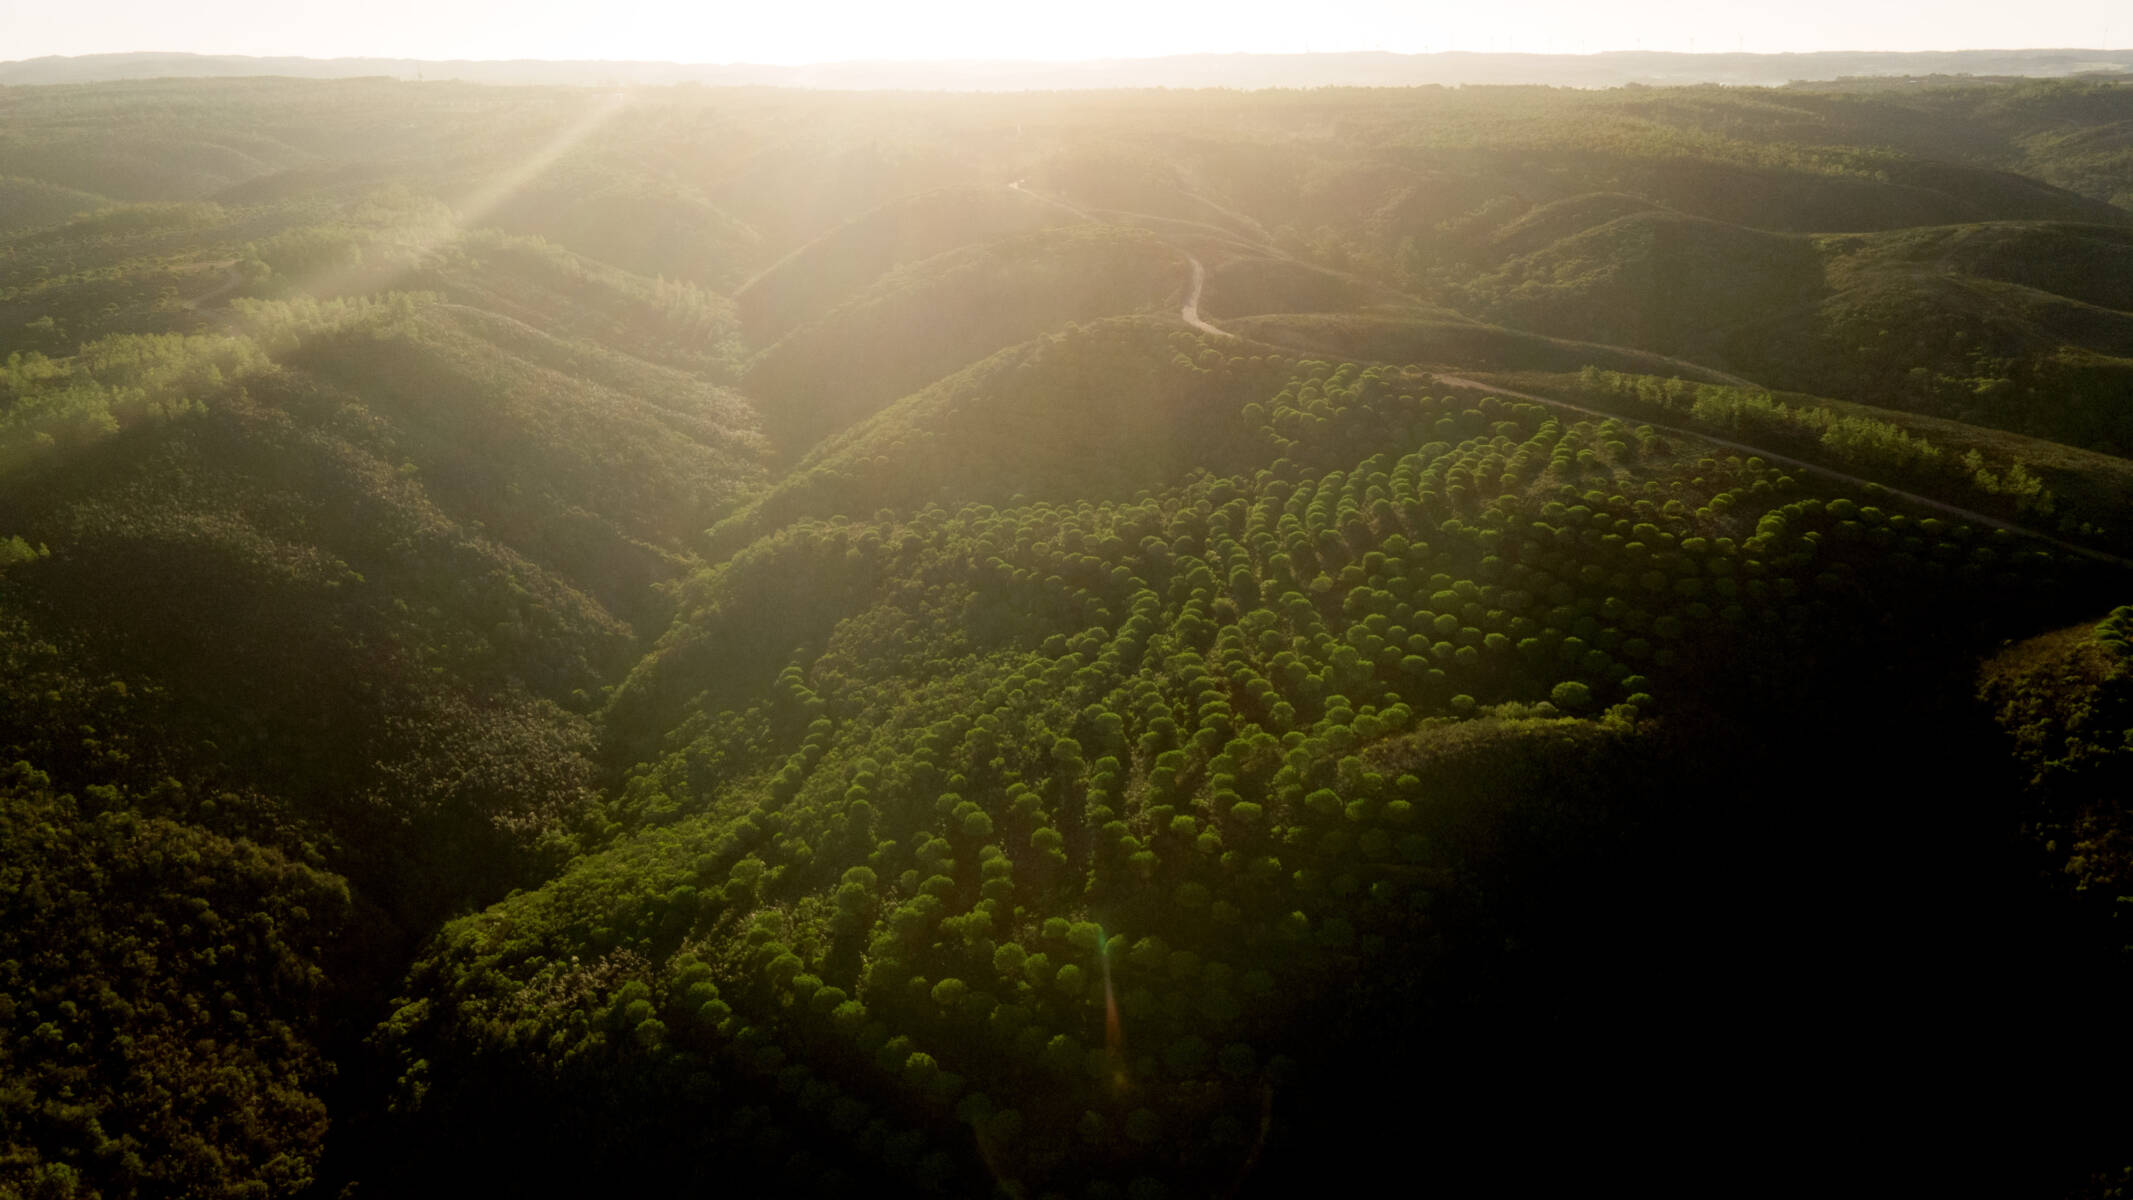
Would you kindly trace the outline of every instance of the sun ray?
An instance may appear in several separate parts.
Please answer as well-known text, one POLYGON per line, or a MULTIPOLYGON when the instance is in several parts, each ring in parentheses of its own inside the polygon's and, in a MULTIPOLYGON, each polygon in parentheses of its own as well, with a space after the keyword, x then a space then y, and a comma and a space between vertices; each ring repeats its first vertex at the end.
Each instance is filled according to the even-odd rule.
MULTIPOLYGON (((623 90, 601 92, 585 109, 527 156, 458 200, 449 219, 413 229, 404 251, 410 263, 420 263, 485 221, 514 196, 530 185, 631 106, 631 96, 623 90)), ((373 268, 361 263, 333 268, 299 281, 295 290, 324 298, 347 291, 383 290, 373 286, 373 268)))

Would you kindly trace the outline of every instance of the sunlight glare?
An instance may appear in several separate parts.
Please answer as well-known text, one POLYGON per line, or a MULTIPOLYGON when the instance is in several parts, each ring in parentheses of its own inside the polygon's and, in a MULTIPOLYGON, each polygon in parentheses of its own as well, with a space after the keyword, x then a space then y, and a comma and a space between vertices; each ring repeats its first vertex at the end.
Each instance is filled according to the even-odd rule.
POLYGON ((679 0, 619 0, 595 7, 573 0, 374 0, 353 17, 346 8, 268 0, 206 0, 181 7, 130 0, 53 7, 2 0, 9 56, 137 51, 495 60, 532 59, 788 65, 857 61, 1021 60, 1064 61, 1223 53, 1387 52, 1586 53, 1630 51, 1787 53, 1821 51, 2125 46, 2132 27, 2119 0, 2059 0, 2017 9, 1970 0, 1935 5, 1928 21, 1911 7, 1877 7, 1823 0, 1708 5, 1676 0, 1594 5, 1566 0, 1512 0, 1492 6, 1393 0, 1327 0, 1306 7, 1263 0, 1194 0, 1158 5, 1118 0, 1086 0, 1067 6, 1001 5, 971 0, 928 0, 902 5, 813 0, 766 6, 684 3, 679 0))

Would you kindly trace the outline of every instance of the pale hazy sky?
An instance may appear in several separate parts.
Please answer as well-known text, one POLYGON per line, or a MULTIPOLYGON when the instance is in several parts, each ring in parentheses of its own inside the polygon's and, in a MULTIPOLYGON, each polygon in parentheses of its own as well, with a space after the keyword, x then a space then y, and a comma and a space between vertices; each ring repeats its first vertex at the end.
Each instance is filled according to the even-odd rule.
POLYGON ((1926 50, 2057 47, 2122 48, 2133 42, 2133 5, 2126 0, 1926 0, 1906 5, 1877 0, 1627 0, 1229 0, 1053 0, 750 0, 336 0, 0 0, 0 59, 142 50, 332 57, 616 59, 794 64, 859 59, 1014 58, 1059 60, 1198 52, 1339 50, 1588 52, 1627 49, 1694 51, 1926 50))

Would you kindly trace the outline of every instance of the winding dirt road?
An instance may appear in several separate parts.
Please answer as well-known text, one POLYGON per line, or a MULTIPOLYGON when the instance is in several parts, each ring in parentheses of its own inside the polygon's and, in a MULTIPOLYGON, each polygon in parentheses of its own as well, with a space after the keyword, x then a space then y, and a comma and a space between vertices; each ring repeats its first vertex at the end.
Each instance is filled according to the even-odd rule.
POLYGON ((1180 310, 1180 317, 1189 326, 1201 332, 1223 338, 1231 338, 1236 336, 1211 324, 1201 317, 1198 308, 1205 282, 1205 269, 1202 262, 1188 252, 1182 251, 1190 264, 1192 275, 1189 293, 1180 310))
POLYGON ((1094 222, 1099 220, 1086 211, 1066 201, 1025 188, 1023 179, 1018 179, 1005 185, 1011 190, 1038 201, 1061 209, 1085 220, 1094 222))
POLYGON ((244 278, 237 265, 237 260, 231 259, 219 262, 199 264, 209 269, 219 270, 223 276, 215 286, 200 294, 180 301, 185 307, 204 313, 205 308, 242 285, 244 278))
MULTIPOLYGON (((1427 371, 1440 384, 1535 402, 1601 419, 1620 419, 1732 450, 1862 488, 1871 488, 1907 503, 1965 521, 2030 537, 2068 553, 2132 570, 2133 560, 2072 543, 2040 530, 1753 445, 1718 437, 1706 432, 1597 409, 1557 399, 1488 384, 1467 377, 1427 371)), ((1189 291, 1179 313, 1181 321, 1197 331, 1227 340, 1239 337, 1205 320, 1198 311, 1207 273, 1201 261, 1184 248, 1171 245, 1190 263, 1191 277, 1189 291)), ((1071 212, 1084 220, 1101 222, 1099 218, 1068 202, 1027 189, 1020 178, 1007 185, 1011 190, 1071 212)), ((1755 386, 1743 379, 1742 386, 1755 386)))

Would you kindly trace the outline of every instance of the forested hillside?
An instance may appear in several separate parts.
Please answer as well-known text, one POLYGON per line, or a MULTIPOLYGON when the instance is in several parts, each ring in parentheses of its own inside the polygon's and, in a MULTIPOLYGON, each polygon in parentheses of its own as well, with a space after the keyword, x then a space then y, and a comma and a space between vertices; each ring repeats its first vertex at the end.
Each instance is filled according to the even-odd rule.
POLYGON ((1536 88, 933 95, 250 79, 0 89, 0 1197, 579 1195, 628 1190, 1043 1197, 1280 1196, 1391 1176, 1453 1195, 1613 1181, 1671 1193, 1841 1170, 1880 1189, 2108 1196, 2133 1166, 2094 1081, 2127 1066, 2127 641, 2133 638, 2133 87, 2099 80, 1563 91, 1536 88), (1951 1157, 1890 1126, 1891 1112, 1979 1148, 1951 1157))

